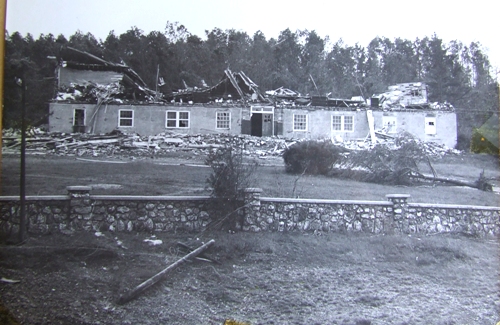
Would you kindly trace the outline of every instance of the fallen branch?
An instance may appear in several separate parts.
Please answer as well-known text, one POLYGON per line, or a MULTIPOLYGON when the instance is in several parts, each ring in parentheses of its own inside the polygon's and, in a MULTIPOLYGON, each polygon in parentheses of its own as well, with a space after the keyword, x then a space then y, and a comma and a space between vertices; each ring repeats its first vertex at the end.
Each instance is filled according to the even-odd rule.
POLYGON ((429 176, 423 174, 417 173, 411 173, 410 175, 411 177, 421 179, 441 182, 461 186, 465 186, 478 189, 485 191, 491 191, 492 189, 491 184, 484 182, 485 183, 477 182, 470 182, 449 178, 429 176))
POLYGON ((129 301, 134 299, 147 289, 165 278, 166 274, 192 258, 195 257, 210 247, 215 242, 213 239, 208 242, 185 256, 169 266, 162 271, 140 284, 130 292, 120 297, 118 301, 119 304, 123 304, 129 301))

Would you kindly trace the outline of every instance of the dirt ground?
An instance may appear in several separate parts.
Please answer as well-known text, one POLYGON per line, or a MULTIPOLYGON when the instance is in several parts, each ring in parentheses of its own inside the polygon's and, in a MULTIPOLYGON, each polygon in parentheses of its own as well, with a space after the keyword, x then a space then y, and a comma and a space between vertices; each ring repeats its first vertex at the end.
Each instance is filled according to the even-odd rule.
POLYGON ((223 324, 227 318, 257 324, 479 324, 490 325, 500 321, 499 269, 499 244, 498 240, 448 236, 444 235, 423 237, 409 236, 380 236, 361 234, 326 234, 321 236, 279 233, 253 234, 206 233, 198 234, 156 234, 164 242, 156 247, 143 241, 152 237, 148 234, 122 234, 104 233, 99 237, 92 233, 77 233, 70 236, 31 237, 24 246, 0 246, 0 277, 21 281, 16 284, 0 282, 1 301, 22 324, 223 324), (216 243, 206 253, 218 262, 193 261, 172 272, 166 280, 149 289, 136 299, 122 305, 116 303, 120 296, 180 258, 176 243, 181 242, 197 247, 214 238, 216 243))

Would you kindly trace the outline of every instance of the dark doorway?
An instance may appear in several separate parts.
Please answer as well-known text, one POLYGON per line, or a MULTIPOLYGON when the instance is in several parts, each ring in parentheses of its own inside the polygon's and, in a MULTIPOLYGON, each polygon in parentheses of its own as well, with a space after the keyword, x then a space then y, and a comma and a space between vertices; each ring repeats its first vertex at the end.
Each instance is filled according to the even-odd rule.
POLYGON ((78 133, 84 133, 85 131, 85 110, 83 109, 75 109, 74 112, 74 119, 73 132, 78 133))
POLYGON ((273 114, 256 113, 252 113, 251 120, 251 135, 260 137, 265 136, 273 136, 273 114))
POLYGON ((257 136, 261 137, 262 135, 262 121, 263 119, 262 115, 264 114, 254 113, 253 113, 251 117, 251 135, 253 136, 257 136))

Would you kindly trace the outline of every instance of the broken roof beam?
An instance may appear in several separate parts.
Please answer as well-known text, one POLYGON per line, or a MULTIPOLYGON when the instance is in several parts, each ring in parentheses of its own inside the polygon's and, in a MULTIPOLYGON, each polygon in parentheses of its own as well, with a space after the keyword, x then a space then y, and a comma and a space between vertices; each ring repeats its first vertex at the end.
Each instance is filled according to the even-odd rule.
POLYGON ((121 72, 127 75, 130 79, 139 84, 143 87, 147 87, 147 85, 144 81, 133 69, 126 65, 113 63, 109 61, 105 60, 87 52, 79 50, 73 47, 67 46, 64 50, 70 50, 66 53, 63 49, 62 56, 63 61, 69 61, 69 68, 79 68, 92 67, 92 69, 97 69, 101 70, 110 69, 117 72, 121 72), (71 51, 79 55, 75 58, 68 58, 68 56, 71 56, 71 51))
POLYGON ((266 98, 261 94, 259 88, 258 90, 258 85, 253 82, 243 71, 240 71, 240 76, 243 81, 249 88, 251 90, 256 94, 257 94, 258 98, 263 101, 266 101, 266 98))
MULTIPOLYGON (((65 47, 65 48, 71 51, 75 52, 80 55, 82 55, 94 61, 96 61, 102 65, 111 66, 117 66, 117 65, 111 62, 105 60, 87 52, 79 50, 75 48, 68 46, 65 47)), ((63 57, 64 55, 64 49, 63 51, 63 57)), ((70 61, 72 60, 68 60, 66 61, 70 61)))
POLYGON ((231 70, 230 69, 226 69, 224 72, 230 81, 233 86, 240 96, 241 100, 245 100, 245 97, 243 92, 238 84, 238 83, 231 70))

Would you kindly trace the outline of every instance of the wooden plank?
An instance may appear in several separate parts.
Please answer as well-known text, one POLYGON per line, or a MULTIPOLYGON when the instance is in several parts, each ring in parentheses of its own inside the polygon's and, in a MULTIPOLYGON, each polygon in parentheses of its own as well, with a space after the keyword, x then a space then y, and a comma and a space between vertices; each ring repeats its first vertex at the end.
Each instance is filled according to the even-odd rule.
POLYGON ((184 263, 190 259, 195 257, 210 247, 210 246, 216 242, 213 239, 196 249, 177 261, 166 268, 152 277, 138 285, 138 286, 128 293, 120 297, 118 301, 119 304, 123 304, 137 297, 148 288, 161 281, 165 278, 168 273, 177 267, 184 263))

